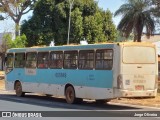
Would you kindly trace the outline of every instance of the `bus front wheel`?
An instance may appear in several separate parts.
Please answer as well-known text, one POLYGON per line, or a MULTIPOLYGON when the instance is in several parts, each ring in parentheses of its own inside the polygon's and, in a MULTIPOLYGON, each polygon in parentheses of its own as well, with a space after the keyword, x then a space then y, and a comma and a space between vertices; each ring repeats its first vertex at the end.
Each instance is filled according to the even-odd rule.
POLYGON ((20 82, 16 82, 15 87, 15 91, 17 96, 19 97, 23 97, 25 94, 22 90, 22 86, 20 82))
POLYGON ((65 91, 66 102, 70 104, 76 103, 75 102, 76 100, 74 88, 72 86, 68 86, 65 91))

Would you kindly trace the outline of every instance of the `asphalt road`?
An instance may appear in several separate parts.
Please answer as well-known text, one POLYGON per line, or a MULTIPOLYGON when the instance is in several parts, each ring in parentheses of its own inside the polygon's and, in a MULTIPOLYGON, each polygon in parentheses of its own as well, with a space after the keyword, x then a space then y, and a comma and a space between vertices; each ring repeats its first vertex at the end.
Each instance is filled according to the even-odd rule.
POLYGON ((136 120, 138 119, 143 120, 147 120, 145 119, 152 120, 156 120, 160 118, 156 117, 157 116, 151 117, 133 117, 135 113, 140 114, 140 113, 144 114, 149 112, 149 114, 154 113, 156 113, 152 111, 157 111, 160 116, 160 109, 143 107, 139 106, 123 105, 110 103, 108 104, 95 104, 95 102, 91 101, 85 101, 81 104, 71 105, 66 103, 65 99, 59 98, 49 97, 45 96, 41 96, 33 94, 29 94, 24 97, 16 97, 15 94, 0 94, 0 111, 2 112, 6 111, 26 113, 24 112, 29 111, 27 112, 32 111, 39 113, 44 112, 45 110, 47 115, 43 115, 42 113, 42 118, 14 118, 7 118, 1 117, 0 120, 16 120, 23 119, 44 120, 48 120, 52 119, 59 120, 75 120, 76 117, 76 120, 86 120, 84 119, 91 120, 105 120, 109 119, 114 120, 130 120, 128 119, 136 120), (47 116, 48 115, 55 116, 53 117, 47 117, 43 118, 43 116, 47 116), (106 114, 111 117, 101 117, 106 115, 106 114), (51 112, 48 111, 53 111, 51 112))

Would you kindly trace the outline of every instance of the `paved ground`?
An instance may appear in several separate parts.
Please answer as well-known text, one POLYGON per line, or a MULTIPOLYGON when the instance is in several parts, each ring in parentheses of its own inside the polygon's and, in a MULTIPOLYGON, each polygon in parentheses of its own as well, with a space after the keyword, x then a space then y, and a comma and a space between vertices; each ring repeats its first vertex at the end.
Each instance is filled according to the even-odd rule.
MULTIPOLYGON (((66 111, 64 110, 69 111, 89 110, 93 112, 98 111, 109 111, 108 115, 109 114, 115 116, 122 116, 120 115, 126 116, 130 114, 131 113, 124 113, 130 111, 130 112, 153 111, 160 111, 160 105, 159 107, 160 101, 160 96, 155 97, 157 98, 147 99, 126 99, 122 98, 121 100, 116 100, 118 99, 112 100, 109 104, 99 105, 94 104, 96 103, 85 101, 79 105, 70 105, 65 102, 65 99, 56 98, 43 96, 44 95, 29 94, 25 97, 16 97, 14 91, 6 91, 4 88, 4 80, 0 80, 0 111, 31 111, 66 111), (153 107, 144 107, 146 106, 155 106, 153 107), (145 105, 143 106, 138 106, 140 105, 145 105)), ((143 118, 135 117, 137 118, 131 117, 133 118, 123 117, 112 117, 108 118, 98 117, 89 117, 85 118, 84 116, 83 120, 110 120, 126 120, 130 119, 135 120, 147 120, 145 119, 152 120, 156 120, 159 118, 155 117, 143 118)), ((68 119, 70 120, 75 119, 79 120, 83 119, 81 117, 77 118, 63 117, 55 117, 53 118, 36 118, 36 120, 48 120, 52 119, 59 120, 64 120, 68 119)), ((17 120, 22 119, 22 118, 15 118, 11 118, 11 120, 17 120)), ((9 118, 0 118, 0 120, 10 120, 9 118)), ((26 119, 27 118, 23 118, 23 119, 26 119)), ((35 118, 32 119, 35 120, 35 118)))
MULTIPOLYGON (((29 111, 38 112, 42 113, 42 116, 50 116, 48 115, 54 116, 61 117, 65 120, 67 118, 64 116, 71 116, 69 117, 76 116, 80 117, 84 116, 88 116, 88 118, 82 118, 88 120, 94 120, 89 116, 94 116, 95 118, 93 119, 98 120, 103 117, 98 117, 98 115, 104 115, 111 116, 110 120, 111 119, 123 120, 127 120, 130 118, 121 118, 124 117, 132 117, 132 120, 136 120, 140 118, 139 117, 133 118, 135 114, 146 113, 157 113, 158 117, 160 117, 160 113, 159 111, 160 109, 155 108, 151 108, 140 106, 133 105, 113 104, 115 103, 101 104, 95 104, 95 102, 87 101, 85 101, 81 104, 75 104, 71 105, 66 103, 64 99, 42 96, 31 94, 27 94, 26 97, 18 97, 13 93, 8 93, 6 94, 4 90, 2 95, 0 92, 0 117, 1 115, 1 110, 2 112, 6 111, 11 112, 19 111, 20 113, 29 111)), ((149 120, 157 120, 157 117, 149 117, 149 120)), ((146 118, 141 118, 141 120, 146 120, 146 118)), ((107 120, 107 118, 103 118, 103 120, 107 120)), ((16 117, 15 120, 17 120, 16 117)))

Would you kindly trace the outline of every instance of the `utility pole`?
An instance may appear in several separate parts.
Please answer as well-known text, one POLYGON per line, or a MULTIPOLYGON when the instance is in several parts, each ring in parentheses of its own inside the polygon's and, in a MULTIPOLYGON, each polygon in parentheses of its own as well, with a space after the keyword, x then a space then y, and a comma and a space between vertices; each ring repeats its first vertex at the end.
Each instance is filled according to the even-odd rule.
POLYGON ((74 0, 69 0, 70 9, 69 10, 69 21, 68 30, 68 34, 67 45, 69 45, 69 40, 70 32, 70 28, 71 16, 71 11, 73 4, 74 0))

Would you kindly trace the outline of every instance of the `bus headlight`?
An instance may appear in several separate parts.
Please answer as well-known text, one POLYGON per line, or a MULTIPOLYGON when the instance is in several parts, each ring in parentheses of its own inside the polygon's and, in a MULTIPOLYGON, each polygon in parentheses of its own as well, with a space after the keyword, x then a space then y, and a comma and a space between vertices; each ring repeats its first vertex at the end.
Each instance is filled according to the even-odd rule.
POLYGON ((122 89, 123 87, 123 80, 122 75, 118 75, 117 80, 117 87, 118 89, 122 89))

